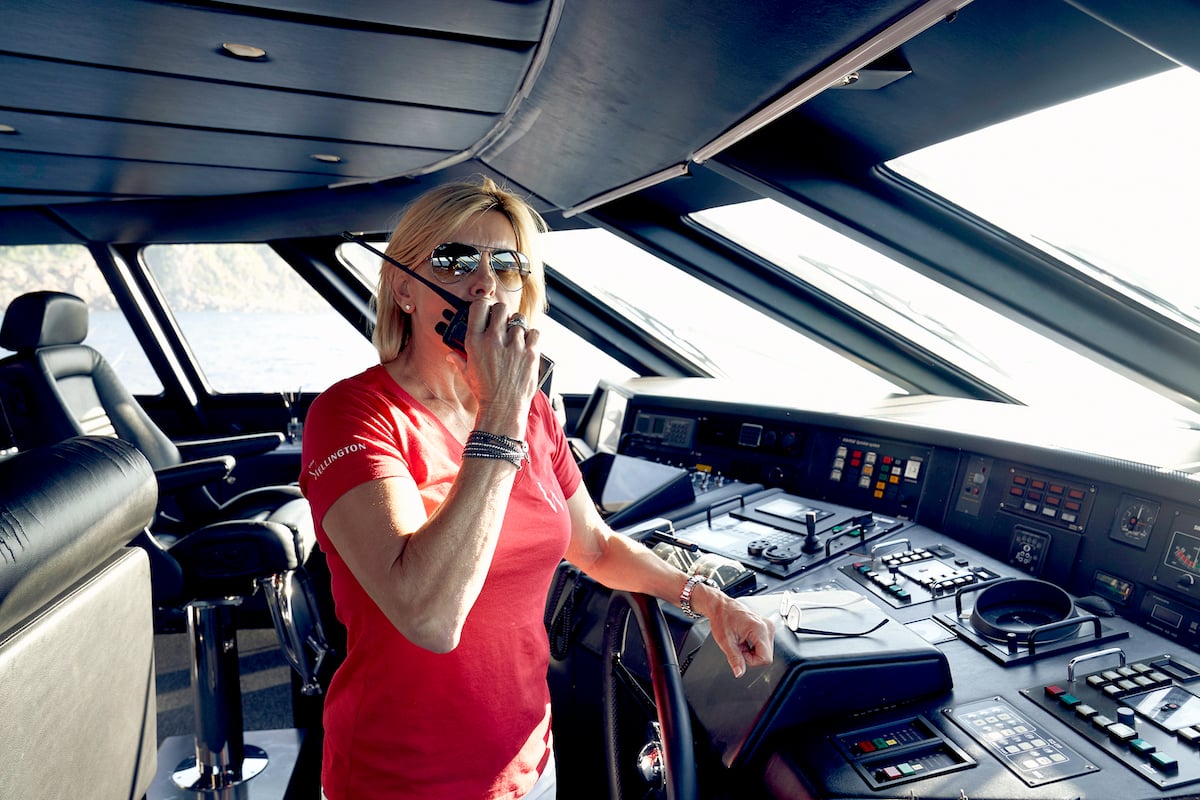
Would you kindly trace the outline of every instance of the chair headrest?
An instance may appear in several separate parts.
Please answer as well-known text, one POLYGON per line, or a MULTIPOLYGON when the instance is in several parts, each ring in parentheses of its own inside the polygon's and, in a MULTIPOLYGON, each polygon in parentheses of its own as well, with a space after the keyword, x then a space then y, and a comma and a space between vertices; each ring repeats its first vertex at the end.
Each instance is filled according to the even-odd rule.
POLYGON ((82 343, 88 333, 88 306, 82 299, 72 294, 53 291, 38 291, 18 296, 9 304, 0 327, 0 347, 17 352, 48 346, 78 344, 82 343))
POLYGON ((0 635, 37 610, 130 542, 153 519, 158 495, 154 473, 145 457, 132 444, 108 437, 78 437, 45 447, 24 451, 0 462, 0 635))

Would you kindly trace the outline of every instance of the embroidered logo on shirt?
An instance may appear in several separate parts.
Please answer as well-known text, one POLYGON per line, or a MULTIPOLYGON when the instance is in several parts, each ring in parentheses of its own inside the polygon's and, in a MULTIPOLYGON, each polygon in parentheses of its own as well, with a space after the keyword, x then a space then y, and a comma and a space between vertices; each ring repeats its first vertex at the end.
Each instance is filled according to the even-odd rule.
POLYGON ((366 445, 359 443, 355 443, 343 447, 327 456, 318 466, 308 468, 309 477, 315 480, 336 460, 354 452, 363 451, 367 449, 366 445))
POLYGON ((540 481, 535 479, 537 486, 543 497, 554 513, 561 511, 564 507, 557 497, 550 492, 546 490, 540 481))

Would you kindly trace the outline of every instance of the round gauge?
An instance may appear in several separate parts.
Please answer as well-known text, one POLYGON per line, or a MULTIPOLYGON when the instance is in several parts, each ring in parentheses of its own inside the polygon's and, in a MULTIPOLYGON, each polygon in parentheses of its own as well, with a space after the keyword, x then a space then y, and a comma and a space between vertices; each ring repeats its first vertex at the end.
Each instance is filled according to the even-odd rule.
POLYGON ((1131 496, 1124 496, 1121 501, 1111 534, 1111 538, 1145 549, 1152 529, 1160 509, 1158 503, 1131 496))

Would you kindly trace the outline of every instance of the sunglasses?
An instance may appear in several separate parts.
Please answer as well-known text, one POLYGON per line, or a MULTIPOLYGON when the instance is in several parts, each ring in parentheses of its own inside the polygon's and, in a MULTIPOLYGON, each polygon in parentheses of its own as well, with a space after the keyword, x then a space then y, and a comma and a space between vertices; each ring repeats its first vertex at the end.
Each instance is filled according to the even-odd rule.
POLYGON ((500 287, 511 292, 520 289, 531 270, 529 258, 517 250, 481 248, 470 244, 447 242, 439 245, 433 249, 430 259, 433 275, 441 284, 455 284, 480 267, 485 252, 489 254, 488 261, 500 287))
POLYGON ((780 614, 786 627, 794 633, 799 634, 809 634, 842 637, 858 637, 868 635, 879 629, 888 622, 890 618, 885 616, 872 627, 858 631, 839 631, 802 627, 800 623, 802 612, 806 610, 817 610, 846 609, 846 604, 814 605, 805 605, 805 599, 802 593, 795 590, 785 590, 781 595, 780 614))

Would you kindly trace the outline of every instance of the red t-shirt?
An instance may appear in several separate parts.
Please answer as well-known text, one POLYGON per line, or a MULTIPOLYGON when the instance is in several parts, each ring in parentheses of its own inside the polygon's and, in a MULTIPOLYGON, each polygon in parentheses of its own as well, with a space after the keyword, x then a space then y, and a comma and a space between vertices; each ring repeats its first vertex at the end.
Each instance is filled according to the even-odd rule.
POLYGON ((570 538, 570 522, 565 502, 579 486, 581 475, 546 397, 536 394, 526 431, 532 459, 516 475, 491 568, 455 651, 439 655, 414 645, 397 631, 357 582, 320 526, 326 511, 346 491, 369 480, 411 475, 430 513, 444 500, 461 464, 462 446, 430 411, 399 387, 381 365, 331 386, 314 401, 306 418, 300 484, 312 508, 318 539, 328 558, 337 615, 348 630, 347 658, 332 677, 325 703, 322 783, 329 800, 367 800, 375 798, 517 798, 531 789, 550 753, 550 704, 546 678, 549 656, 543 614, 549 584, 570 538))

